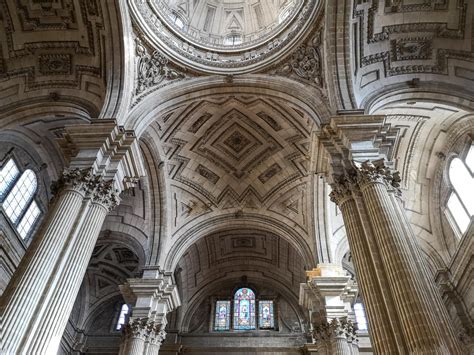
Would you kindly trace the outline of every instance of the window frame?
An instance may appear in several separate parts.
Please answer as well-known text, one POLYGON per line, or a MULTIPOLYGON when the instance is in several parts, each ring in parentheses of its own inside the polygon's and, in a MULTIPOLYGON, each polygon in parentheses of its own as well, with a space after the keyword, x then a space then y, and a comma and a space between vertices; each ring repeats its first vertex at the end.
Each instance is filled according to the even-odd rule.
POLYGON ((452 230, 456 237, 459 242, 462 238, 466 235, 470 228, 470 224, 472 224, 472 218, 469 214, 468 208, 462 200, 458 192, 451 181, 450 172, 451 164, 456 158, 460 159, 465 166, 469 173, 474 177, 474 171, 470 170, 465 161, 469 152, 470 152, 471 147, 474 147, 474 140, 469 140, 462 149, 459 153, 455 153, 450 156, 445 166, 445 181, 448 188, 448 192, 445 196, 443 203, 443 210, 444 214, 448 221, 452 230), (466 230, 463 232, 460 227, 453 213, 449 207, 448 208, 448 203, 452 195, 454 193, 460 202, 462 207, 467 214, 471 221, 466 230))
POLYGON ((11 160, 16 166, 19 172, 15 179, 11 182, 3 197, 0 198, 0 209, 5 218, 21 241, 26 242, 31 238, 39 223, 44 212, 41 204, 38 200, 38 196, 40 187, 40 182, 37 171, 31 167, 22 168, 21 163, 20 165, 14 155, 7 155, 3 161, 1 167, 2 168, 11 160), (17 219, 17 222, 14 222, 5 210, 3 205, 5 201, 17 184, 21 178, 29 169, 34 174, 36 181, 36 186, 34 191, 28 199, 17 219), (35 202, 38 209, 39 213, 27 234, 23 237, 22 237, 18 228, 33 202, 35 202))
POLYGON ((211 299, 212 305, 210 314, 211 318, 210 325, 210 331, 214 333, 220 333, 227 332, 234 333, 247 332, 270 331, 278 331, 278 314, 277 297, 273 296, 265 296, 261 297, 254 288, 247 285, 242 285, 234 288, 229 296, 223 297, 212 297, 211 299), (238 290, 243 288, 248 288, 255 294, 255 329, 234 329, 234 323, 235 295, 238 290), (216 330, 216 318, 217 302, 219 301, 230 301, 229 322, 229 330, 216 330), (259 313, 260 301, 273 301, 273 328, 262 328, 259 321, 259 313))

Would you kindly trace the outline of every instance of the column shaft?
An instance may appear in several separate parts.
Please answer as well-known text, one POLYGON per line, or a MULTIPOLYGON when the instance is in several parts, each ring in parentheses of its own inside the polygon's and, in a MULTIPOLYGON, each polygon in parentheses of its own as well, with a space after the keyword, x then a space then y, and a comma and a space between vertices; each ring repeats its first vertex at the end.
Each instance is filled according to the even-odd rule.
POLYGON ((37 315, 34 325, 29 333, 30 342, 25 346, 25 350, 29 353, 42 353, 47 352, 47 345, 59 342, 66 325, 76 297, 78 293, 102 225, 108 211, 106 207, 97 203, 92 203, 84 216, 85 223, 80 223, 80 228, 70 237, 69 244, 65 247, 64 256, 56 272, 53 276, 54 280, 50 283, 55 286, 49 289, 49 292, 44 302, 50 306, 43 308, 43 312, 37 315))
POLYGON ((19 347, 30 324, 36 317, 36 313, 41 297, 49 286, 49 281, 68 236, 72 229, 80 212, 85 191, 68 189, 59 196, 48 218, 30 246, 6 289, 2 299, 1 311, 2 315, 2 324, 3 340, 2 349, 8 353, 15 353, 19 347))
POLYGON ((365 304, 370 325, 370 332, 373 346, 376 352, 383 354, 396 353, 403 353, 404 349, 397 333, 397 328, 392 325, 396 322, 396 318, 389 317, 395 312, 390 312, 387 308, 386 301, 381 285, 386 285, 383 273, 383 268, 378 259, 375 251, 371 252, 374 248, 369 247, 369 242, 366 237, 366 233, 358 212, 359 207, 353 197, 350 196, 341 201, 340 206, 352 255, 357 272, 358 279, 358 283, 361 289, 365 304))
POLYGON ((384 182, 372 182, 360 185, 363 197, 368 210, 368 214, 388 278, 390 287, 402 327, 401 328, 409 350, 410 354, 454 354, 459 349, 453 348, 449 350, 439 326, 438 318, 426 285, 428 280, 424 279, 417 253, 413 253, 414 247, 409 239, 414 237, 413 233, 406 233, 410 226, 402 223, 404 219, 399 216, 400 210, 394 205, 395 201, 391 197, 384 182))

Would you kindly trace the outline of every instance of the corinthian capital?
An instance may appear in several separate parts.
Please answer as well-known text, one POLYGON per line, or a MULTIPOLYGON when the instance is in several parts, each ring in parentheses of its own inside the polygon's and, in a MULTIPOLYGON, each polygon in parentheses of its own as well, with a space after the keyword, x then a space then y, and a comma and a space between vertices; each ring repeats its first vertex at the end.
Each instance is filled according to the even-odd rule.
POLYGON ((358 188, 357 181, 357 177, 355 172, 352 172, 341 175, 335 177, 333 183, 330 184, 332 190, 330 194, 330 200, 340 206, 344 201, 352 196, 352 192, 358 188))
POLYGON ((117 190, 114 188, 114 184, 112 180, 105 181, 102 177, 95 180, 95 186, 91 186, 91 190, 90 195, 94 203, 98 203, 102 205, 109 210, 113 209, 118 205, 120 200, 118 196, 117 190))
POLYGON ((53 183, 51 187, 51 191, 54 196, 58 196, 62 191, 67 190, 74 190, 82 193, 87 194, 90 189, 91 184, 94 184, 96 177, 90 168, 82 169, 75 168, 73 169, 65 169, 59 179, 53 183))
POLYGON ((131 319, 123 328, 123 333, 126 338, 138 338, 144 340, 146 340, 148 334, 147 319, 134 318, 136 319, 131 319))
POLYGON ((54 196, 58 196, 62 191, 69 190, 73 190, 82 193, 87 198, 91 198, 93 202, 101 204, 109 210, 115 208, 119 202, 118 194, 114 186, 113 180, 106 180, 101 176, 94 174, 92 169, 69 168, 64 170, 64 171, 60 178, 52 184, 51 191, 54 196))
POLYGON ((360 186, 367 184, 376 182, 385 184, 388 188, 393 189, 397 192, 398 195, 401 195, 400 184, 401 180, 398 172, 392 170, 386 166, 383 159, 379 159, 371 162, 367 161, 361 164, 357 169, 358 181, 360 186))
POLYGON ((313 340, 316 342, 326 341, 336 337, 343 338, 353 341, 356 339, 356 325, 352 321, 345 318, 334 318, 333 320, 327 321, 314 325, 313 330, 313 340))

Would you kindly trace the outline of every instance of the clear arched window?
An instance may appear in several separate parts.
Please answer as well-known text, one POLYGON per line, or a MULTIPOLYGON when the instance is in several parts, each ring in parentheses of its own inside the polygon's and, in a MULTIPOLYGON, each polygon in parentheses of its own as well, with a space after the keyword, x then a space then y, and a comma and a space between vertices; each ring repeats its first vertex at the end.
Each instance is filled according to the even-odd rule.
POLYGON ((28 236, 41 213, 40 209, 37 203, 34 199, 37 188, 37 178, 35 173, 30 169, 25 170, 20 176, 20 171, 13 159, 9 159, 0 170, 0 200, 2 204, 3 211, 15 226, 18 232, 23 239, 28 236))
POLYGON ((461 234, 464 234, 469 226, 471 220, 474 215, 474 145, 471 145, 468 153, 464 159, 457 157, 452 160, 449 167, 449 180, 452 186, 452 190, 447 203, 447 207, 452 218, 455 222, 461 234))
POLYGON ((123 304, 120 310, 119 316, 117 322, 115 329, 117 330, 121 330, 123 325, 126 323, 127 317, 129 313, 130 309, 130 308, 127 304, 123 304))

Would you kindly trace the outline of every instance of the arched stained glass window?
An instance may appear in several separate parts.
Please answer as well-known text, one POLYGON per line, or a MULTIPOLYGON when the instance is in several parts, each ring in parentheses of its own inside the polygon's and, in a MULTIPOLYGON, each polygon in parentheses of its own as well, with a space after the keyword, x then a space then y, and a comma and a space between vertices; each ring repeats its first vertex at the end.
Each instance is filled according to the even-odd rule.
POLYGON ((40 209, 34 198, 37 188, 37 181, 36 174, 30 169, 25 170, 20 176, 20 171, 13 159, 9 159, 0 170, 0 201, 4 212, 15 226, 19 234, 23 239, 27 237, 41 213, 40 209))
POLYGON ((255 329, 255 294, 251 289, 247 288, 241 288, 235 292, 234 299, 234 320, 233 325, 235 330, 248 330, 255 329))
POLYGON ((230 308, 231 302, 229 301, 217 301, 216 304, 215 320, 215 324, 214 329, 219 331, 220 330, 229 330, 230 328, 230 308))
POLYGON ((262 329, 273 329, 274 327, 274 320, 273 301, 269 300, 260 300, 259 303, 259 327, 262 329))
POLYGON ((453 189, 448 199, 447 206, 450 213, 461 233, 464 234, 469 226, 471 220, 474 215, 474 145, 471 145, 470 149, 465 159, 455 158, 451 161, 449 168, 449 179, 453 189))

